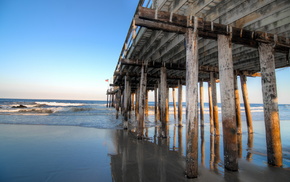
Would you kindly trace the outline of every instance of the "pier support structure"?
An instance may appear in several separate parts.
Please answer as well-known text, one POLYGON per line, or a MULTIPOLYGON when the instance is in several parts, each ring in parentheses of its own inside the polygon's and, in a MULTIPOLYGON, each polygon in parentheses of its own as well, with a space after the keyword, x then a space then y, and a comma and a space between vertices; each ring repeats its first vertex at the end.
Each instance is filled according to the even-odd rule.
POLYGON ((200 90, 200 126, 203 127, 204 127, 204 92, 203 81, 201 81, 199 82, 200 90))
POLYGON ((237 135, 237 131, 235 111, 234 82, 234 74, 232 56, 232 44, 230 36, 222 35, 218 35, 218 54, 219 68, 220 88, 222 107, 222 114, 223 132, 224 154, 224 160, 225 168, 232 171, 236 171, 238 170, 237 135))
POLYGON ((264 111, 264 115, 266 134, 267 152, 268 164, 276 166, 282 166, 282 150, 280 132, 280 123, 278 107, 278 103, 276 83, 275 66, 275 62, 273 45, 270 44, 260 43, 258 48, 260 61, 261 72, 262 80, 261 78, 262 86, 263 97, 264 111))
POLYGON ((119 116, 119 112, 121 103, 121 92, 120 87, 116 93, 116 100, 115 98, 116 104, 115 108, 116 110, 116 118, 117 120, 119 116))
POLYGON ((241 116, 240 101, 239 93, 237 76, 235 73, 234 78, 234 85, 235 101, 236 117, 237 128, 237 132, 240 136, 242 133, 242 121, 241 116))
POLYGON ((214 129, 213 114, 213 108, 212 93, 212 85, 211 81, 208 81, 208 99, 209 109, 209 113, 210 129, 210 134, 213 135, 214 133, 214 129))
POLYGON ((135 97, 136 102, 135 103, 135 119, 138 120, 139 116, 139 106, 140 92, 140 84, 138 85, 137 86, 135 97))
POLYGON ((181 127, 182 125, 182 117, 183 113, 182 100, 182 85, 180 80, 178 80, 178 126, 181 127))
POLYGON ((214 134, 216 135, 220 135, 219 126, 218 112, 217 97, 216 82, 216 78, 213 72, 211 72, 210 75, 210 79, 212 90, 212 107, 213 113, 212 111, 213 116, 214 130, 214 134))
POLYGON ((158 87, 157 89, 158 85, 156 83, 154 86, 154 97, 155 103, 154 101, 155 106, 154 111, 155 117, 155 121, 156 123, 159 119, 159 115, 158 100, 158 87))
POLYGON ((124 99, 123 108, 124 106, 123 117, 124 117, 123 126, 124 129, 128 129, 128 125, 129 111, 131 107, 130 105, 131 95, 131 91, 130 80, 129 76, 125 76, 125 86, 124 95, 124 99))
POLYGON ((240 79, 242 92, 243 96, 244 105, 246 117, 247 125, 248 134, 252 134, 253 132, 252 117, 250 107, 250 103, 248 97, 248 92, 247 85, 246 83, 247 79, 245 75, 240 75, 240 79))
MULTIPOLYGON (((198 68, 198 31, 197 29, 198 21, 196 17, 194 20, 194 29, 190 28, 186 29, 185 39, 186 43, 186 97, 187 101, 186 106, 186 126, 187 124, 186 133, 186 141, 187 145, 186 156, 186 174, 188 178, 196 178, 198 175, 198 114, 197 110, 198 104, 198 73, 199 69, 198 68)), ((192 20, 187 20, 190 21, 192 20)))
POLYGON ((172 94, 173 102, 174 116, 175 121, 176 119, 176 99, 175 92, 175 88, 172 88, 172 94))
POLYGON ((144 132, 145 123, 144 120, 144 113, 145 101, 145 97, 147 90, 147 64, 144 64, 143 62, 141 69, 140 87, 139 90, 140 90, 139 97, 139 108, 138 120, 137 137, 139 138, 143 138, 144 132))
POLYGON ((161 136, 165 138, 168 137, 167 128, 168 123, 169 119, 168 96, 167 76, 167 72, 165 67, 164 66, 160 68, 160 120, 162 124, 162 131, 161 136))

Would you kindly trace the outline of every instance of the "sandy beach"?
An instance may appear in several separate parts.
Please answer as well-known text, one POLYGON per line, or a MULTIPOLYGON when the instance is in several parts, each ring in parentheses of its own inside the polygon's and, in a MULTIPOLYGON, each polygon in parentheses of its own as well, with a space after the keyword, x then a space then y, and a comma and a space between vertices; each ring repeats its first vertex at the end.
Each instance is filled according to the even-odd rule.
MULTIPOLYGON (((222 135, 217 143, 217 137, 211 137, 207 134, 208 129, 205 125, 204 135, 204 141, 199 140, 199 157, 200 163, 198 179, 188 179, 185 177, 184 138, 184 128, 176 128, 174 135, 174 125, 170 126, 173 133, 172 137, 166 139, 150 136, 156 127, 149 128, 148 132, 149 140, 137 140, 134 133, 125 130, 115 129, 101 129, 71 126, 22 125, 17 125, 1 124, 0 131, 1 145, 1 153, 0 160, 1 164, 0 173, 0 181, 6 182, 35 181, 277 181, 288 181, 290 176, 289 159, 289 153, 285 153, 284 158, 285 165, 281 168, 271 167, 266 164, 266 155, 260 149, 264 144, 258 130, 253 138, 254 140, 250 145, 246 135, 243 135, 239 165, 240 169, 239 172, 230 172, 223 169, 222 162, 223 158, 222 135)), ((284 146, 283 150, 289 152, 289 142, 284 146)))

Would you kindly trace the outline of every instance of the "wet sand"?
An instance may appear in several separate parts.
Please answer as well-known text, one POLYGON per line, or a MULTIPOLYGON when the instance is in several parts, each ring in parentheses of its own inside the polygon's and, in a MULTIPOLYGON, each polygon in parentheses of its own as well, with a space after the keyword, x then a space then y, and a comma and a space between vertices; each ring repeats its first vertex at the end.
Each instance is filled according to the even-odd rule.
POLYGON ((133 132, 115 129, 102 129, 68 126, 26 125, 14 125, 0 124, 0 182, 37 181, 149 181, 246 181, 287 181, 290 179, 289 156, 290 150, 288 134, 283 135, 284 132, 289 131, 289 122, 283 125, 284 121, 281 124, 282 135, 284 164, 283 168, 271 167, 266 164, 265 145, 263 134, 263 128, 258 129, 257 126, 253 137, 249 137, 245 132, 241 137, 241 142, 239 154, 239 172, 229 172, 223 169, 223 155, 222 136, 218 137, 210 136, 207 124, 204 129, 204 138, 200 137, 199 144, 199 177, 196 179, 187 179, 185 176, 185 127, 179 128, 172 124, 169 127, 170 138, 165 139, 158 137, 154 137, 158 128, 153 126, 148 129, 148 140, 137 140, 133 132))

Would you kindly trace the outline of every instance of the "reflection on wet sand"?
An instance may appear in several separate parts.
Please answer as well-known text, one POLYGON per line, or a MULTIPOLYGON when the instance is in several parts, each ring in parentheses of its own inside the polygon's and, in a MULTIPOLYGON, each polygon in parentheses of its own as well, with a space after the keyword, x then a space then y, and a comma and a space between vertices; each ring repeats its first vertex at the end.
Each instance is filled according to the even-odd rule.
MULTIPOLYGON (((150 128, 144 128, 144 136, 141 141, 137 136, 136 130, 116 130, 114 140, 117 150, 116 154, 111 156, 111 171, 113 181, 167 181, 192 181, 185 176, 186 164, 186 152, 184 146, 186 139, 185 135, 186 127, 180 127, 175 123, 171 125, 166 125, 158 124, 150 128), (164 137, 164 132, 169 137, 164 137)), ((270 175, 274 175, 277 171, 271 170, 273 169, 254 165, 251 162, 245 163, 252 160, 253 150, 253 134, 248 134, 247 139, 245 136, 245 146, 243 146, 243 139, 242 135, 238 135, 238 152, 240 168, 241 169, 238 173, 228 171, 224 169, 223 152, 223 148, 220 141, 224 135, 211 135, 209 125, 200 128, 200 136, 199 141, 200 143, 198 151, 200 152, 199 177, 193 181, 244 181, 250 179, 259 179, 265 178, 267 182, 269 179, 275 179, 270 175), (259 169, 260 173, 252 172, 259 169), (243 149, 246 151, 243 157, 243 149), (266 170, 268 174, 263 174, 266 170), (267 175, 267 178, 263 177, 267 175)), ((282 169, 278 171, 281 175, 280 178, 285 180, 285 176, 290 176, 290 172, 282 169)))
POLYGON ((118 150, 117 154, 111 156, 111 165, 112 175, 113 181, 185 181, 184 174, 184 164, 185 166, 184 158, 180 156, 178 152, 168 150, 168 142, 169 138, 164 138, 158 137, 157 140, 159 140, 157 145, 148 141, 144 140, 137 140, 134 133, 132 133, 129 131, 117 130, 115 139, 117 140, 118 150))
POLYGON ((253 147, 253 135, 255 134, 252 133, 248 133, 247 149, 247 154, 246 159, 249 161, 253 160, 252 159, 252 151, 251 151, 253 147))

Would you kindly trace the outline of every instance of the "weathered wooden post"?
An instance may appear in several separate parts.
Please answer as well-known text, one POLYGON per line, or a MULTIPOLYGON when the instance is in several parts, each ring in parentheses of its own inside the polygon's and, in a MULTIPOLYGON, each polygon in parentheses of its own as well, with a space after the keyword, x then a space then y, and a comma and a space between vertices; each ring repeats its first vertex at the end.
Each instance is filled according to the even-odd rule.
POLYGON ((208 94, 209 102, 208 100, 209 106, 209 112, 210 128, 210 134, 213 135, 214 133, 214 128, 213 113, 213 109, 212 94, 212 85, 210 81, 208 83, 208 94))
POLYGON ((145 117, 148 117, 149 106, 148 105, 148 94, 149 90, 146 90, 145 95, 145 117))
POLYGON ((172 93, 173 103, 174 115, 174 119, 176 119, 176 101, 175 92, 175 88, 172 88, 172 93))
POLYGON ((109 106, 107 107, 111 107, 111 98, 112 96, 110 92, 109 93, 109 105, 108 103, 109 106))
POLYGON ((181 127, 182 125, 182 117, 183 113, 182 100, 182 87, 181 80, 178 80, 178 126, 181 127))
POLYGON ((282 150, 280 132, 280 123, 278 107, 278 101, 276 84, 275 67, 275 62, 273 45, 270 44, 260 43, 258 49, 259 53, 262 81, 263 102, 264 106, 264 114, 266 134, 267 148, 267 152, 268 164, 276 166, 282 166, 282 150))
POLYGON ((112 97, 111 100, 112 98, 111 103, 111 107, 115 107, 115 94, 112 93, 112 95, 111 93, 112 97))
POLYGON ((216 82, 216 78, 213 72, 210 73, 210 78, 212 90, 212 105, 213 113, 212 111, 213 117, 214 128, 215 135, 220 135, 219 126, 218 112, 217 97, 216 82))
POLYGON ((155 103, 154 101, 155 107, 155 111, 154 109, 155 117, 155 121, 156 123, 159 119, 159 115, 158 102, 158 91, 157 87, 158 87, 156 83, 154 86, 154 97, 155 103))
POLYGON ((167 127, 169 119, 169 115, 168 100, 168 93, 167 80, 167 76, 166 69, 164 66, 160 68, 160 74, 161 72, 160 81, 160 98, 161 96, 160 103, 160 120, 162 124, 162 137, 166 138, 167 136, 168 138, 167 127))
POLYGON ((109 105, 108 101, 109 102, 108 98, 109 99, 108 89, 107 91, 107 102, 106 107, 108 107, 108 103, 109 105))
POLYGON ((139 107, 138 122, 137 137, 140 139, 142 139, 144 134, 144 126, 145 128, 144 116, 145 98, 147 87, 147 64, 144 64, 143 62, 141 69, 140 87, 139 102, 139 107))
POLYGON ((141 84, 137 85, 137 88, 135 96, 136 97, 135 112, 135 119, 138 120, 139 110, 139 104, 140 90, 140 85, 141 84))
POLYGON ((134 111, 135 109, 135 93, 132 93, 131 96, 131 110, 134 111))
POLYGON ((240 75, 240 78, 242 91, 244 104, 246 116, 247 124, 248 133, 250 134, 253 133, 252 117, 251 113, 249 100, 248 97, 248 92, 247 85, 246 83, 247 79, 245 75, 240 75))
POLYGON ((218 35, 218 53, 219 69, 220 87, 221 91, 222 111, 223 134, 224 152, 224 160, 225 168, 232 171, 238 171, 237 145, 237 131, 235 111, 234 85, 234 74, 232 56, 232 45, 230 36, 222 35, 218 35))
POLYGON ((118 119, 119 115, 119 111, 121 96, 121 92, 120 87, 116 93, 116 107, 115 105, 116 111, 116 119, 118 119))
POLYGON ((123 127, 124 129, 128 129, 128 120, 129 116, 127 115, 130 113, 128 113, 130 109, 130 106, 131 92, 130 79, 128 75, 126 75, 125 78, 125 82, 124 99, 124 108, 123 117, 124 115, 123 127))
POLYGON ((234 85, 235 101, 236 117, 237 128, 237 132, 240 136, 242 133, 242 121, 241 117, 240 102, 239 92, 238 88, 237 79, 237 75, 234 75, 234 85))
POLYGON ((204 92, 203 81, 201 81, 199 82, 200 88, 200 126, 203 127, 204 127, 204 92))
MULTIPOLYGON (((186 29, 185 39, 186 43, 186 100, 187 98, 186 107, 186 125, 187 123, 186 140, 187 147, 186 156, 186 174, 188 178, 196 178, 198 175, 198 114, 197 109, 198 105, 198 101, 197 97, 198 93, 198 73, 199 69, 198 64, 198 29, 197 31, 198 21, 196 16, 194 22, 194 29, 190 28, 186 29)), ((191 24, 191 20, 188 20, 190 24, 191 24)))

